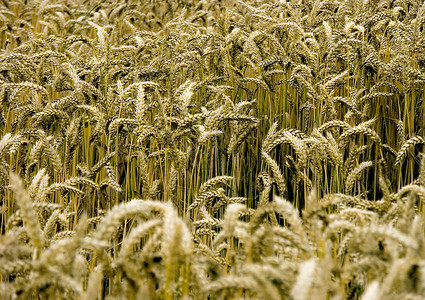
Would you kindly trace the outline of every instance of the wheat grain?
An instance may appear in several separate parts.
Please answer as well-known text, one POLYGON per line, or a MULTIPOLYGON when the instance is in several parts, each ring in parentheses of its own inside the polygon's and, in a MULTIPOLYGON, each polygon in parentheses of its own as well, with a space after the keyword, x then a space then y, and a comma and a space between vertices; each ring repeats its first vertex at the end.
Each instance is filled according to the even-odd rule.
POLYGON ((204 299, 208 298, 239 299, 423 299, 425 290, 421 280, 424 266, 423 199, 423 102, 424 62, 423 31, 425 6, 420 2, 356 1, 175 1, 101 1, 97 3, 47 0, 37 3, 4 2, 0 7, 0 233, 0 299, 90 299, 204 299), (24 176, 24 182, 10 172, 24 176))

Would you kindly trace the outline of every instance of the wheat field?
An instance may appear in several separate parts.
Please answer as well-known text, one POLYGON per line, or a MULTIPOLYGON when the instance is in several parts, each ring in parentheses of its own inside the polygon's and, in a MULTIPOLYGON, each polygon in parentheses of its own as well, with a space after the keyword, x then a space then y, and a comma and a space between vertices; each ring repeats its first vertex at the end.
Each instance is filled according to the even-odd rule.
POLYGON ((408 300, 425 298, 425 103, 425 2, 420 0, 144 0, 2 0, 0 4, 0 299, 273 299, 318 300, 325 299, 408 300))

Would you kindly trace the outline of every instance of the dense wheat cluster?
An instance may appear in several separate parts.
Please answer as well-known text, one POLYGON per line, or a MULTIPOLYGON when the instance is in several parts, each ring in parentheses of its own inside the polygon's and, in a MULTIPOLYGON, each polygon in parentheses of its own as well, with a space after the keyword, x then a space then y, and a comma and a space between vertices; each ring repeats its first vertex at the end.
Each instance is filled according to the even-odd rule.
POLYGON ((0 6, 0 299, 337 299, 425 299, 425 157, 422 146, 425 142, 425 3, 420 0, 202 0, 78 0, 3 0, 0 6))

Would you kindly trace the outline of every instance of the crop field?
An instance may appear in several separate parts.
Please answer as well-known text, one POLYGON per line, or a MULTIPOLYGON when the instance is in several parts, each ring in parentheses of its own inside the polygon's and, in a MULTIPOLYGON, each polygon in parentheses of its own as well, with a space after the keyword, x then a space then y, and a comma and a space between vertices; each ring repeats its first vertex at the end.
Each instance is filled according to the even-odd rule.
POLYGON ((187 299, 400 300, 425 299, 425 76, 425 3, 421 0, 141 0, 1 0, 0 11, 0 299, 187 299))

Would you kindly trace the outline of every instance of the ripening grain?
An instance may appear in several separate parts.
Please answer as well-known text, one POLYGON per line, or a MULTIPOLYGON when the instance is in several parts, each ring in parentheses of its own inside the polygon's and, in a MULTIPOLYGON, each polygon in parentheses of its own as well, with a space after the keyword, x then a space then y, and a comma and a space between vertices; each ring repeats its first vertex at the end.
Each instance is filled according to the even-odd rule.
POLYGON ((424 228, 425 175, 423 146, 425 133, 425 5, 423 1, 303 0, 218 1, 170 0, 165 1, 21 0, 0 3, 0 299, 389 299, 425 299, 425 243, 424 228))

